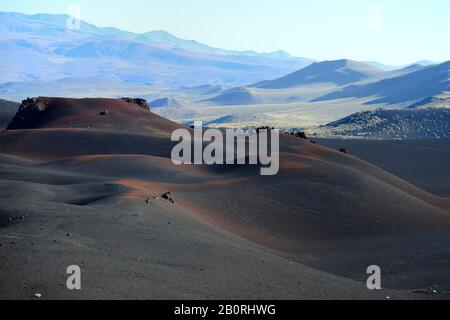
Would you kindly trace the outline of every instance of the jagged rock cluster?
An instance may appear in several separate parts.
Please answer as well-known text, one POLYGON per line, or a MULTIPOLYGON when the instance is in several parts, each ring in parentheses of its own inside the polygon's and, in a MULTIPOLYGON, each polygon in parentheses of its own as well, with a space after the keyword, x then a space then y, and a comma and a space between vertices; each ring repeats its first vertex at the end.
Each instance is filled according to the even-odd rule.
POLYGON ((137 98, 124 97, 120 99, 126 102, 136 104, 145 109, 150 110, 149 104, 148 103, 145 99, 137 98))
POLYGON ((41 99, 41 97, 35 97, 31 98, 29 96, 27 99, 23 100, 21 105, 19 109, 19 113, 21 110, 38 111, 44 111, 48 105, 48 104, 41 99))
POLYGON ((27 99, 23 100, 20 106, 18 111, 13 119, 9 125, 8 124, 7 130, 12 130, 20 128, 20 123, 28 122, 33 120, 34 116, 38 113, 45 111, 49 104, 40 97, 34 97, 32 98, 28 97, 27 99))

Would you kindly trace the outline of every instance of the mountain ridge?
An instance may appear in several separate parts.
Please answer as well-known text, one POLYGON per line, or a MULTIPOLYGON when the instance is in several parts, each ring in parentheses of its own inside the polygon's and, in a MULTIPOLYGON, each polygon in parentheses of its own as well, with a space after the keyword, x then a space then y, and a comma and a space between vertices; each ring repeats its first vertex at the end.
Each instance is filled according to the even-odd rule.
POLYGON ((351 85, 339 90, 312 100, 314 102, 348 98, 364 98, 371 99, 365 104, 375 104, 382 103, 391 104, 404 103, 408 106, 425 98, 437 95, 450 90, 450 60, 441 64, 428 66, 412 72, 400 75, 396 77, 384 79, 373 83, 358 85, 351 85))
POLYGON ((195 41, 178 38, 166 32, 158 31, 142 34, 133 33, 115 28, 102 28, 80 20, 80 29, 68 29, 67 24, 68 15, 58 15, 44 14, 30 15, 0 12, 0 49, 3 55, 0 64, 0 83, 39 80, 47 81, 70 77, 75 78, 85 78, 104 77, 105 73, 121 82, 142 84, 163 87, 182 87, 209 84, 218 84, 241 85, 261 80, 267 77, 280 76, 312 62, 310 59, 293 57, 279 52, 271 53, 238 52, 212 48, 195 41))
POLYGON ((383 71, 363 63, 347 59, 342 59, 340 60, 334 60, 319 62, 315 62, 310 65, 295 72, 274 80, 264 82, 259 84, 255 84, 256 87, 268 89, 278 89, 295 87, 307 84, 322 83, 333 83, 337 85, 343 85, 362 80, 379 73, 383 71))
POLYGON ((240 51, 236 50, 230 50, 213 47, 194 40, 184 39, 174 35, 167 31, 163 30, 155 30, 139 33, 128 31, 113 27, 100 27, 82 20, 80 22, 80 29, 71 30, 67 29, 67 20, 73 18, 69 15, 65 14, 49 14, 43 13, 28 15, 16 12, 0 12, 0 17, 5 18, 18 18, 49 26, 55 26, 65 30, 80 34, 83 30, 87 30, 88 32, 97 36, 119 36, 124 40, 131 40, 145 42, 149 42, 189 51, 204 53, 223 55, 250 56, 255 56, 289 59, 303 59, 313 61, 312 59, 291 56, 288 52, 280 50, 272 52, 240 51))

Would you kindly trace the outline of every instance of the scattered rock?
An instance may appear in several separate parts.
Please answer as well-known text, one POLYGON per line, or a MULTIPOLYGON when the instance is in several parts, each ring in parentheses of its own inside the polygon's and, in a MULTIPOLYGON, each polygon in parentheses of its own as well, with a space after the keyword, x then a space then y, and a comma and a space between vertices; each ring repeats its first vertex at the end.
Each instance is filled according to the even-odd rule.
POLYGON ((434 294, 438 294, 438 286, 434 285, 434 286, 427 288, 423 289, 419 289, 413 290, 413 293, 422 294, 429 294, 427 295, 434 294))
POLYGON ((442 107, 438 108, 412 109, 404 108, 397 110, 385 110, 381 109, 356 113, 342 119, 314 129, 319 136, 333 138, 342 137, 352 138, 378 140, 394 140, 417 139, 442 139, 450 137, 450 109, 442 107))
POLYGON ((339 151, 342 153, 343 153, 347 154, 347 150, 345 148, 341 148, 339 151))
POLYGON ((42 295, 41 293, 35 293, 35 295, 34 296, 39 299, 40 297, 41 299, 42 295))
POLYGON ((105 116, 107 117, 111 115, 109 111, 106 109, 102 111, 98 114, 101 116, 105 116))
POLYGON ((66 234, 68 237, 71 237, 72 235, 70 232, 66 234))
POLYGON ((161 197, 166 200, 174 204, 175 203, 173 198, 172 197, 170 192, 167 192, 163 194, 162 193, 161 197))

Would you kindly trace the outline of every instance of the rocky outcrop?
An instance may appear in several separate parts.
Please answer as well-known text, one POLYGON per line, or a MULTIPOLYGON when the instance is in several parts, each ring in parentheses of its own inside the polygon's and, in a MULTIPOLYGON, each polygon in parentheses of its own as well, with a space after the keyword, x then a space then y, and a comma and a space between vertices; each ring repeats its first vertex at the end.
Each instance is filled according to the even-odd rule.
POLYGON ((124 97, 120 99, 129 103, 136 104, 145 109, 150 110, 149 104, 148 104, 147 100, 139 98, 136 98, 124 97))
POLYGON ((9 125, 8 124, 7 130, 13 130, 22 128, 23 124, 32 123, 35 116, 40 113, 44 112, 48 108, 48 103, 41 97, 35 97, 31 98, 28 98, 22 101, 22 102, 17 113, 9 125))
POLYGON ((446 108, 430 108, 426 109, 411 109, 385 110, 381 109, 356 113, 344 118, 321 127, 308 129, 308 133, 321 137, 338 137, 379 140, 395 140, 418 139, 442 139, 450 137, 450 109, 446 108))

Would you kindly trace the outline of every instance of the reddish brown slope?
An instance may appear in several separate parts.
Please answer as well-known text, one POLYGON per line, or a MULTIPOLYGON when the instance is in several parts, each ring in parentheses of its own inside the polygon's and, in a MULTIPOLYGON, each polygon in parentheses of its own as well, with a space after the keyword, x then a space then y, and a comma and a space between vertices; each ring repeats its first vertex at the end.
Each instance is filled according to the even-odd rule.
POLYGON ((136 103, 131 103, 124 100, 116 99, 74 99, 39 97, 36 102, 23 103, 15 117, 9 125, 7 130, 31 129, 70 128, 111 130, 115 131, 147 133, 166 136, 172 132, 178 125, 159 116, 150 112, 149 110, 136 103), (107 115, 100 115, 106 111, 107 115))
POLYGON ((143 199, 157 192, 171 191, 177 200, 176 205, 189 209, 192 214, 234 233, 271 247, 296 252, 303 252, 309 249, 332 246, 338 241, 390 235, 445 231, 450 230, 449 200, 429 194, 392 175, 357 158, 289 136, 282 136, 280 152, 281 167, 278 175, 271 177, 259 176, 259 168, 252 166, 186 166, 181 170, 169 161, 172 145, 169 140, 172 130, 180 126, 151 113, 137 105, 122 101, 106 99, 77 99, 42 98, 45 107, 31 118, 23 109, 24 115, 18 114, 11 127, 17 129, 0 133, 0 152, 8 154, 48 161, 39 167, 46 169, 102 177, 124 185, 130 190, 129 196, 143 199), (111 116, 99 116, 106 108, 111 116))

